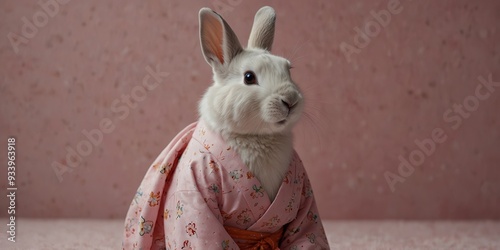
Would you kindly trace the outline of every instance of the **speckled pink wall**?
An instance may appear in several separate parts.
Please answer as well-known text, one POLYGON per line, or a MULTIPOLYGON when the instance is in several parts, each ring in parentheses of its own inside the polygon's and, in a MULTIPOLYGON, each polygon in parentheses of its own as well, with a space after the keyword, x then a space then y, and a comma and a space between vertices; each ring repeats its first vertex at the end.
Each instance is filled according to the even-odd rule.
MULTIPOLYGON (((444 219, 500 218, 500 1, 441 0, 311 1, 155 1, 41 0, 52 4, 43 7, 35 1, 0 1, 0 115, 0 167, 1 189, 7 189, 7 137, 16 137, 17 215, 23 217, 81 217, 120 218, 124 216, 134 193, 148 166, 178 131, 196 119, 197 101, 211 82, 211 71, 201 55, 198 37, 198 11, 202 6, 222 7, 223 15, 245 44, 254 14, 261 5, 272 5, 278 14, 274 52, 289 58, 294 65, 293 76, 306 93, 308 100, 307 114, 296 129, 296 149, 302 157, 313 183, 321 212, 324 218, 362 219, 406 218, 411 219, 444 219), (80 152, 78 157, 67 157, 74 150, 80 152), (143 86, 144 77, 149 77, 147 87, 143 86)), ((2 217, 7 213, 7 201, 4 195, 0 204, 2 217)))

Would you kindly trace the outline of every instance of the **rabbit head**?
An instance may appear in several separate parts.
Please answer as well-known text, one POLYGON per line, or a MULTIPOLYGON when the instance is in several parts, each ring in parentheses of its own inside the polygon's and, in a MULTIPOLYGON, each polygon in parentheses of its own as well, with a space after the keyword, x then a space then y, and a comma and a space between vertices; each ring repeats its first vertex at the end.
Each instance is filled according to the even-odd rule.
POLYGON ((263 7, 256 13, 247 48, 243 49, 237 37, 230 27, 222 17, 210 9, 206 8, 201 9, 199 13, 200 27, 200 39, 203 55, 213 71, 213 84, 205 93, 199 105, 200 116, 213 131, 241 134, 251 134, 255 135, 289 133, 294 125, 299 119, 303 109, 303 97, 298 87, 293 81, 290 74, 291 65, 288 60, 270 53, 273 41, 276 16, 274 10, 270 7, 263 7))

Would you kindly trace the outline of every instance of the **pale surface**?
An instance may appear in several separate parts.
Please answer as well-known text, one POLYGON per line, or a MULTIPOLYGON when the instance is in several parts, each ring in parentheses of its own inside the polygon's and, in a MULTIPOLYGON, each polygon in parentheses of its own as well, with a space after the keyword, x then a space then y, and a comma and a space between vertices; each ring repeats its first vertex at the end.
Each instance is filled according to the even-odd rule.
MULTIPOLYGON (((489 250, 500 249, 500 222, 484 221, 431 222, 415 221, 406 222, 396 221, 324 221, 326 232, 332 249, 345 250, 371 250, 404 249, 411 250, 415 249, 458 250, 482 249, 489 250)), ((8 242, 4 237, 0 238, 0 249, 39 250, 64 249, 120 249, 123 226, 123 220, 47 220, 25 219, 19 221, 18 236, 18 242, 14 243, 8 242)), ((6 220, 2 219, 1 224, 6 220)))

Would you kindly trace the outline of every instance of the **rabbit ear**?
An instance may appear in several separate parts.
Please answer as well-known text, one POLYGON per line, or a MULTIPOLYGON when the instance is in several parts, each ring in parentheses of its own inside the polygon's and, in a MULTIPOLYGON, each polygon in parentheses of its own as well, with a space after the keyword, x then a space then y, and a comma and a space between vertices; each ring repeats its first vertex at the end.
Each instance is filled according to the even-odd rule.
POLYGON ((199 13, 200 31, 200 40, 203 54, 207 62, 213 67, 229 63, 237 54, 243 50, 235 34, 230 27, 220 15, 208 8, 202 8, 199 13))
POLYGON ((256 14, 254 20, 253 26, 250 35, 248 43, 248 47, 253 48, 259 48, 264 49, 270 51, 273 43, 276 17, 275 12, 273 8, 268 6, 264 6, 256 14))

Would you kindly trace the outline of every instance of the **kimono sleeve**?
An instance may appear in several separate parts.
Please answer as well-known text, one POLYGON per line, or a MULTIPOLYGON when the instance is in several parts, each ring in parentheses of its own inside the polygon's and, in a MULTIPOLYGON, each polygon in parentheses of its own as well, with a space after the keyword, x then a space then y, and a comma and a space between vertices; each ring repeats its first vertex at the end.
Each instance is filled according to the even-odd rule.
POLYGON ((280 249, 292 250, 301 249, 330 249, 326 236, 318 211, 312 189, 311 185, 306 173, 304 171, 304 183, 301 198, 301 202, 299 210, 295 219, 286 226, 280 249))
POLYGON ((189 164, 182 166, 187 170, 179 173, 174 190, 169 196, 164 217, 166 249, 239 249, 236 244, 223 227, 223 219, 218 204, 220 200, 220 173, 214 171, 214 167, 215 161, 211 159, 210 154, 198 154, 198 156, 190 160, 189 164))

